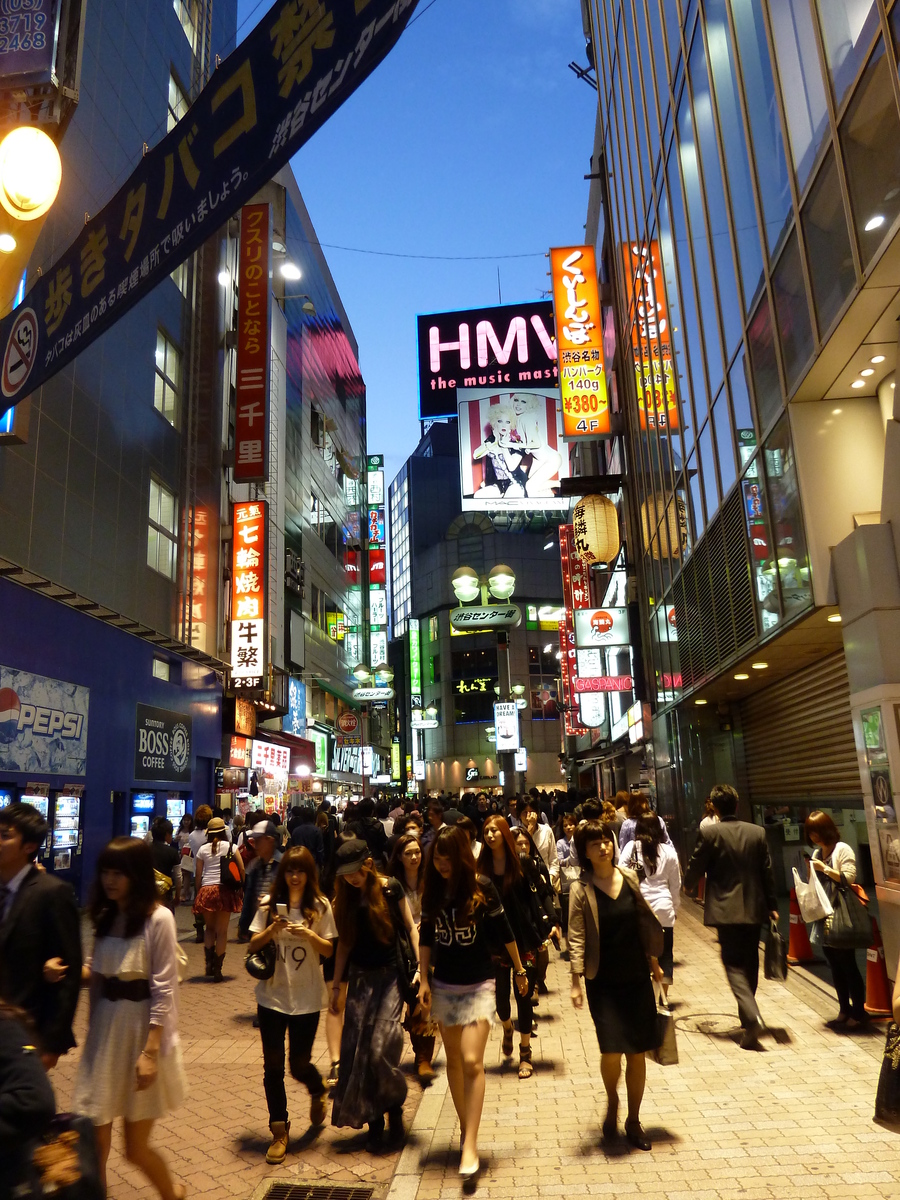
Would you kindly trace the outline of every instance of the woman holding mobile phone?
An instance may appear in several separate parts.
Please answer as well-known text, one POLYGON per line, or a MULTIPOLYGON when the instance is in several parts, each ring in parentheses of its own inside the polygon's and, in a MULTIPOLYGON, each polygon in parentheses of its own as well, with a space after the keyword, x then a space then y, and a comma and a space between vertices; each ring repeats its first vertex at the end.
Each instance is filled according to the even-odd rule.
POLYGON ((276 946, 275 972, 270 979, 258 982, 256 993, 258 1018, 264 1058, 264 1083, 272 1141, 265 1156, 268 1163, 282 1163, 287 1153, 290 1124, 285 1086, 285 1034, 289 1042, 288 1062, 292 1076, 306 1086, 310 1096, 310 1124, 314 1127, 324 1124, 326 1113, 326 1086, 311 1059, 320 1013, 329 1002, 319 959, 332 957, 337 934, 330 904, 319 889, 317 868, 311 854, 305 847, 290 847, 281 860, 268 902, 259 906, 251 926, 250 953, 273 941, 276 946))

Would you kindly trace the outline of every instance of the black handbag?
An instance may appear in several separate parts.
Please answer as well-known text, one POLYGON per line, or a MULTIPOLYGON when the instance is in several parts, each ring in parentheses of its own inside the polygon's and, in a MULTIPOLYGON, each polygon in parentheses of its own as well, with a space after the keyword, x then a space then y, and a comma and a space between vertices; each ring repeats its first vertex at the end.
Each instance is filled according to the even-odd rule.
POLYGON ((787 977, 788 970, 787 961, 787 946, 781 934, 775 921, 771 921, 765 936, 764 955, 764 975, 767 980, 784 981, 787 977))
POLYGON ((94 1126, 89 1117, 73 1114, 58 1114, 51 1122, 45 1134, 26 1143, 24 1147, 24 1173, 15 1187, 15 1194, 22 1200, 41 1200, 52 1196, 54 1200, 103 1200, 104 1193, 100 1181, 99 1164, 94 1126))
POLYGON ((260 981, 266 981, 274 976, 277 957, 277 947, 273 940, 264 944, 259 950, 248 952, 245 958, 245 968, 252 977, 260 981))
POLYGON ((900 1123, 900 1026, 892 1021, 888 1028, 884 1053, 877 1089, 875 1108, 875 1119, 891 1123, 900 1123))
POLYGON ((402 1001, 414 1008, 418 1003, 418 984, 414 981, 418 970, 418 962, 414 953, 410 937, 404 921, 400 907, 402 896, 401 884, 394 881, 384 886, 384 893, 388 901, 391 918, 394 930, 398 987, 402 1001))
POLYGON ((868 948, 873 940, 872 920, 863 904, 850 884, 842 877, 839 882, 832 881, 830 889, 833 912, 831 916, 826 916, 824 924, 824 946, 835 948, 868 948))

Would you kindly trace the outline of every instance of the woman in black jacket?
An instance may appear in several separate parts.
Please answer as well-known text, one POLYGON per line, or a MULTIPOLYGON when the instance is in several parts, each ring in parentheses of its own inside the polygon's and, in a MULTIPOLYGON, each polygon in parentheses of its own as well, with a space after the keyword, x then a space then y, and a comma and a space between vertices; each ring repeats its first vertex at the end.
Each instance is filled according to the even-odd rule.
MULTIPOLYGON (((555 894, 549 870, 532 836, 522 824, 511 831, 519 856, 525 855, 531 863, 538 898, 543 914, 552 915, 552 927, 548 934, 559 951, 561 947, 560 942, 561 932, 555 894)), ((546 939, 537 952, 535 973, 536 985, 532 995, 533 1004, 538 1005, 538 994, 547 994, 546 977, 549 965, 549 947, 546 939)))
MULTIPOLYGON (((555 924, 555 914, 551 900, 549 905, 541 899, 540 875, 527 856, 518 854, 507 820, 499 816, 491 816, 485 821, 482 833, 484 844, 478 863, 479 871, 493 882, 499 893, 527 972, 528 992, 525 996, 516 991, 517 1022, 520 1038, 519 1079, 532 1077, 533 1069, 530 1042, 533 1025, 533 1004, 531 995, 537 984, 537 954, 555 924)), ((510 963, 505 959, 495 959, 495 991, 497 1012, 503 1025, 502 1054, 507 1058, 513 1053, 513 1032, 510 997, 512 980, 510 963)))

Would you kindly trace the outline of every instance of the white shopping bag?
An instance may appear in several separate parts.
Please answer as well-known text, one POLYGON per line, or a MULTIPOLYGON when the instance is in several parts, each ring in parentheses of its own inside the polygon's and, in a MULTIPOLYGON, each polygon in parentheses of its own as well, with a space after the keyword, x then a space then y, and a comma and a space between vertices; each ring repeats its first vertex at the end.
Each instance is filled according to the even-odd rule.
POLYGON ((809 872, 809 879, 807 883, 801 879, 796 867, 792 868, 795 892, 799 909, 804 922, 811 924, 832 915, 833 911, 832 905, 820 881, 818 873, 813 866, 810 859, 809 872))

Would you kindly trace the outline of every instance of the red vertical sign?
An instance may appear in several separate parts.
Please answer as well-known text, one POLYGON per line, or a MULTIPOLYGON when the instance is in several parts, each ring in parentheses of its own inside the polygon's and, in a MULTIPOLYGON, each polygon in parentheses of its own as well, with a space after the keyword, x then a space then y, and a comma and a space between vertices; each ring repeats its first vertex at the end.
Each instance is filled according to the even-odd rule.
POLYGON ((559 624, 561 663, 561 679, 565 709, 565 729, 567 735, 576 736, 589 732, 578 720, 578 699, 575 687, 577 676, 577 657, 574 628, 574 608, 589 608, 591 604, 589 567, 573 550, 572 525, 560 525, 559 533, 565 617, 559 624))
POLYGON ((243 206, 241 212, 238 283, 239 287, 237 341, 236 394, 233 479, 242 483, 265 483, 268 478, 269 389, 270 375, 270 268, 271 252, 270 229, 270 206, 265 204, 243 206))

